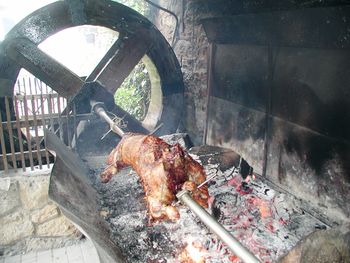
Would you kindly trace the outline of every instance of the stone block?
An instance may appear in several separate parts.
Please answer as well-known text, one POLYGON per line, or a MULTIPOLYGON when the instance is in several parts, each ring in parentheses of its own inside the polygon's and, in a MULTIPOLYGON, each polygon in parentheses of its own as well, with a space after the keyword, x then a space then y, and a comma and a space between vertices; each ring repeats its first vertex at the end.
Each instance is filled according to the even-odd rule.
POLYGON ((0 216, 4 215, 8 213, 16 207, 20 205, 20 202, 18 184, 15 182, 11 182, 11 180, 7 178, 3 178, 1 179, 0 180, 0 216))
POLYGON ((299 242, 292 250, 279 261, 281 263, 302 263, 315 262, 319 263, 338 262, 347 263, 345 262, 350 262, 350 230, 349 225, 343 225, 345 226, 336 227, 332 229, 323 230, 319 230, 312 233, 299 242))
POLYGON ((48 202, 48 192, 49 180, 49 176, 34 176, 32 177, 26 177, 19 181, 20 195, 22 203, 25 208, 29 210, 40 208, 45 206, 48 202))
POLYGON ((0 181, 0 190, 3 191, 8 191, 10 187, 11 183, 11 179, 9 178, 1 178, 0 181))
POLYGON ((68 236, 77 233, 77 230, 74 225, 63 216, 59 217, 51 220, 37 226, 36 231, 37 236, 45 237, 68 236))
POLYGON ((8 245, 13 243, 19 240, 29 236, 33 234, 34 232, 34 227, 31 221, 30 220, 29 215, 27 215, 22 212, 15 212, 17 213, 10 214, 1 218, 0 219, 0 225, 3 227, 0 227, 0 245, 8 245))
POLYGON ((188 40, 187 40, 182 39, 177 41, 175 46, 174 49, 175 53, 179 56, 187 56, 188 53, 192 53, 194 52, 194 48, 192 43, 188 40))
MULTIPOLYGON (((75 245, 81 242, 81 236, 57 237, 32 237, 32 236, 21 240, 10 246, 2 247, 0 248, 0 252, 6 257, 15 255, 33 253, 37 251, 47 250, 65 247, 75 245)), ((37 261, 25 261, 22 257, 22 262, 30 263, 34 263, 37 261)), ((39 261, 45 263, 45 261, 39 261)), ((53 261, 57 263, 59 261, 53 261)))
POLYGON ((59 211, 57 206, 51 203, 50 203, 44 207, 43 208, 32 212, 31 217, 32 222, 38 224, 44 223, 44 222, 59 216, 59 211))

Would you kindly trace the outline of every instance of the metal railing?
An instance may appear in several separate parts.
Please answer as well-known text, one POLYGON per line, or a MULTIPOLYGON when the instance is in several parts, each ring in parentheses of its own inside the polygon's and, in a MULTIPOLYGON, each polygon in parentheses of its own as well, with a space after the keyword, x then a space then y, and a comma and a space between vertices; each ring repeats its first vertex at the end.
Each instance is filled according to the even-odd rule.
POLYGON ((43 130, 47 128, 53 131, 64 141, 62 129, 64 125, 68 125, 70 111, 66 109, 67 105, 66 99, 60 96, 48 86, 30 74, 22 74, 23 76, 18 78, 14 90, 14 97, 1 97, 0 132, 0 169, 7 173, 12 169, 16 171, 20 169, 24 171, 28 169, 33 170, 36 168, 42 169, 44 165, 50 167, 51 158, 45 147, 43 139, 44 135, 43 130), (64 109, 68 114, 62 116, 64 109))

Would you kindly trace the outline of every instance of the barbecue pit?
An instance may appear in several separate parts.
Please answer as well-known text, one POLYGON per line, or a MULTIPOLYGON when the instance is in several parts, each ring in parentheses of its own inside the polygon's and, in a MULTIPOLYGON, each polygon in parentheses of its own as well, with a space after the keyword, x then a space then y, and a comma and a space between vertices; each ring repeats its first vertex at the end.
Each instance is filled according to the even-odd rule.
MULTIPOLYGON (((206 128, 204 137, 205 145, 191 148, 187 137, 176 133, 181 124, 184 105, 184 85, 180 66, 173 51, 162 35, 147 19, 120 4, 107 1, 78 1, 68 0, 54 3, 37 11, 18 24, 9 34, 1 45, 2 50, 0 66, 5 92, 10 93, 21 66, 37 75, 61 94, 67 97, 75 108, 73 125, 65 127, 65 136, 77 152, 70 151, 51 131, 46 131, 46 147, 55 154, 55 164, 51 174, 50 198, 56 202, 65 214, 95 244, 102 262, 217 262, 273 262, 307 258, 310 262, 317 257, 310 252, 310 240, 324 248, 323 261, 333 253, 344 262, 349 261, 349 229, 335 229, 346 220, 350 210, 346 200, 350 193, 348 176, 349 138, 347 133, 349 125, 349 95, 333 76, 325 74, 336 91, 323 84, 317 90, 316 82, 317 69, 347 65, 349 41, 344 34, 349 31, 348 6, 294 10, 275 10, 271 13, 250 13, 242 7, 242 15, 207 18, 201 20, 209 42, 208 94, 206 128), (191 207, 191 196, 186 192, 178 195, 181 218, 176 222, 161 222, 149 224, 143 192, 138 176, 131 169, 125 169, 108 184, 101 184, 97 176, 105 167, 106 156, 119 140, 117 135, 111 134, 101 140, 109 129, 123 137, 124 130, 111 120, 112 115, 125 119, 127 123, 126 131, 167 136, 171 143, 180 142, 204 168, 207 174, 210 197, 208 211, 193 213, 195 206, 191 207), (90 24, 108 27, 119 32, 121 36, 91 74, 83 80, 39 50, 37 45, 49 36, 62 29, 83 24, 90 24), (111 96, 138 61, 145 55, 157 74, 158 85, 151 90, 155 96, 145 120, 140 122, 114 104, 111 96), (318 24, 336 24, 338 29, 331 35, 327 26, 318 31, 313 31, 315 22, 309 18, 315 18, 318 24), (228 232, 227 239, 212 232, 221 227, 228 232), (202 222, 213 217, 217 221, 208 227, 202 222), (300 30, 296 39, 289 39, 295 28, 300 30), (286 87, 289 99, 283 98, 284 90, 279 87, 286 87), (252 29, 248 26, 252 20, 259 27, 252 29), (234 248, 244 247, 242 257, 234 248), (330 246, 321 242, 331 236, 330 246), (344 126, 344 131, 336 127, 335 123, 344 126), (334 245, 334 240, 340 241, 340 248, 334 245), (43 31, 39 25, 48 25, 43 31), (304 62, 306 67, 297 67, 304 62)), ((346 72, 342 70, 342 83, 349 83, 346 72)))
MULTIPOLYGON (((90 156, 80 161, 81 165, 88 167, 87 171, 79 176, 85 178, 78 183, 82 186, 84 181, 91 187, 88 191, 93 194, 96 200, 81 198, 87 190, 84 186, 79 194, 75 185, 61 193, 62 184, 73 184, 62 178, 64 173, 71 180, 74 168, 64 169, 65 160, 59 160, 64 156, 72 158, 67 152, 62 152, 57 155, 60 172, 53 171, 50 192, 51 199, 58 201, 61 206, 68 208, 67 214, 73 221, 77 219, 73 213, 79 215, 88 207, 94 204, 98 213, 90 213, 90 209, 84 212, 84 216, 79 219, 88 221, 78 225, 88 227, 82 230, 97 243, 98 248, 100 239, 94 236, 96 232, 93 226, 100 224, 105 227, 101 238, 107 238, 115 247, 114 254, 119 247, 120 257, 131 262, 243 262, 230 251, 225 243, 207 228, 203 224, 186 206, 179 205, 181 217, 178 222, 162 222, 150 225, 144 198, 144 193, 138 176, 130 169, 125 169, 106 184, 101 184, 98 175, 105 167, 103 158, 90 156)), ((321 216, 312 211, 307 204, 260 177, 251 172, 243 176, 239 171, 241 159, 239 155, 227 149, 206 146, 192 148, 190 152, 204 167, 208 177, 215 177, 209 182, 210 202, 209 212, 222 225, 243 245, 250 251, 262 262, 275 262, 290 251, 298 242, 317 230, 328 229, 330 222, 323 221, 321 216)), ((179 140, 184 144, 183 135, 176 134, 165 138, 174 142, 179 140)), ((58 151, 59 147, 51 145, 51 139, 56 140, 54 135, 49 135, 49 148, 57 148, 53 151, 58 151)), ((75 167, 79 159, 74 159, 75 167)))

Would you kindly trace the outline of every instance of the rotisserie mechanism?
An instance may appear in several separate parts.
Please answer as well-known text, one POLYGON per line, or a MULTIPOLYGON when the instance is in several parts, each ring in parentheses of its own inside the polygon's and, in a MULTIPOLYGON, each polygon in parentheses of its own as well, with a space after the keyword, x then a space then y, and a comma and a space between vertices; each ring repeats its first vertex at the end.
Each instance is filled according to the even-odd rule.
POLYGON ((179 144, 170 145, 160 138, 150 135, 146 135, 131 133, 127 133, 121 140, 117 146, 109 155, 107 161, 108 166, 100 175, 102 182, 107 182, 124 167, 131 166, 140 177, 145 192, 150 218, 153 221, 169 220, 176 221, 179 217, 178 209, 174 205, 175 198, 176 193, 183 189, 189 190, 192 194, 193 199, 199 204, 204 207, 208 207, 208 189, 206 185, 197 187, 206 180, 206 176, 203 167, 190 156, 187 152, 183 150, 179 144))

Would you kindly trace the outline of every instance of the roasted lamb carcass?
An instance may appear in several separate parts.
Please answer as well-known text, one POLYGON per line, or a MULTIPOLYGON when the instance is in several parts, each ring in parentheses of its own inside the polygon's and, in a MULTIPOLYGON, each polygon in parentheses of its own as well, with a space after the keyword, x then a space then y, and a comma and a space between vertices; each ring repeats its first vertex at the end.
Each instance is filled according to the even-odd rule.
POLYGON ((180 217, 177 208, 173 205, 176 193, 182 189, 186 189, 192 192, 193 199, 198 202, 202 207, 208 207, 207 201, 209 196, 206 184, 197 190, 197 186, 205 181, 206 177, 202 166, 183 150, 179 144, 170 145, 161 139, 154 136, 129 133, 124 136, 117 146, 109 155, 107 161, 108 166, 100 175, 103 182, 107 182, 121 169, 127 166, 131 166, 140 177, 145 192, 148 209, 151 219, 155 221, 166 220, 176 220, 180 217))

